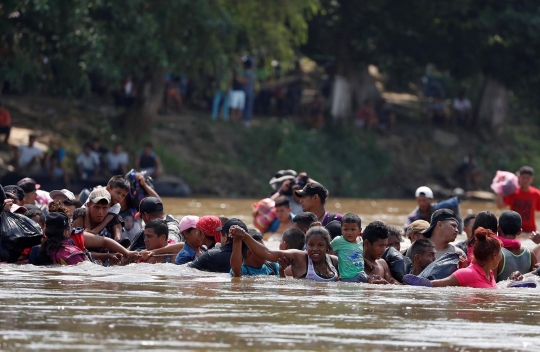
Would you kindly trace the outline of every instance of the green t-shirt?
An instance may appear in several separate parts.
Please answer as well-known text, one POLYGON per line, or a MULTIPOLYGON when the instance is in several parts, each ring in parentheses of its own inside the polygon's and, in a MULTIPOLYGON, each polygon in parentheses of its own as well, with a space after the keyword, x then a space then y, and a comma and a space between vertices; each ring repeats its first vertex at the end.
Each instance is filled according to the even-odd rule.
POLYGON ((332 250, 337 253, 339 271, 341 278, 348 279, 352 278, 361 273, 364 272, 363 245, 363 241, 361 239, 360 243, 351 243, 341 236, 337 236, 332 240, 331 245, 332 250))

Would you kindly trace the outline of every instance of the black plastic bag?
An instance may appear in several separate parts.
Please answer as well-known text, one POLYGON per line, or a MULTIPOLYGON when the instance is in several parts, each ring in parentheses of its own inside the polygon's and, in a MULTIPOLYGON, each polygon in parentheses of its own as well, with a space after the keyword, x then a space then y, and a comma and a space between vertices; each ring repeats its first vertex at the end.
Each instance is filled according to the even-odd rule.
POLYGON ((407 273, 406 269, 407 263, 404 256, 396 249, 393 247, 388 247, 382 257, 387 263, 391 272, 392 276, 399 282, 403 282, 403 276, 407 273))
POLYGON ((425 268, 418 276, 432 280, 436 280, 443 279, 448 277, 452 274, 459 269, 460 258, 460 254, 456 253, 445 253, 445 254, 425 268))
MULTIPOLYGON (((42 231, 38 224, 32 220, 24 216, 3 210, 3 205, 0 215, 0 260, 12 262, 16 261, 22 251, 26 248, 32 247, 41 243, 43 235, 42 231)), ((5 194, 2 186, 0 184, 0 198, 2 206, 5 199, 5 194)))

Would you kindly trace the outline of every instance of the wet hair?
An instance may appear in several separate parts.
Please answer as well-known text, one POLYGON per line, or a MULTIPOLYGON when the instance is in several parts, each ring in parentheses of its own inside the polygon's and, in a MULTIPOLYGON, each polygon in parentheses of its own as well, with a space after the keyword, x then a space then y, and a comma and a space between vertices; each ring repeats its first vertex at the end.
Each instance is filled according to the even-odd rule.
POLYGON ((389 237, 388 230, 387 226, 383 222, 379 221, 373 221, 365 228, 362 234, 362 239, 371 243, 373 243, 380 239, 386 239, 389 237))
POLYGON ((329 232, 332 239, 334 239, 334 238, 342 235, 342 229, 341 231, 342 225, 342 223, 341 222, 337 220, 332 220, 334 221, 329 222, 325 227, 329 232))
POLYGON ((288 244, 291 249, 303 250, 306 241, 305 238, 305 234, 299 229, 295 228, 292 228, 285 230, 282 236, 284 242, 288 244))
POLYGON ((63 201, 54 201, 50 203, 48 207, 49 213, 56 212, 60 212, 65 214, 69 216, 69 210, 66 205, 64 205, 63 201))
POLYGON ((167 223, 165 220, 159 219, 155 219, 150 221, 146 224, 145 229, 151 229, 155 232, 158 237, 163 236, 163 235, 168 236, 168 228, 167 223))
MULTIPOLYGON (((472 232, 474 234, 478 228, 482 227, 483 228, 491 231, 496 234, 497 230, 497 217, 492 213, 488 211, 481 211, 477 216, 473 225, 472 232)), ((469 247, 473 247, 475 240, 475 236, 472 236, 468 244, 469 247)))
POLYGON ((38 252, 38 258, 37 265, 48 265, 55 264, 51 258, 50 253, 57 250, 63 246, 64 234, 64 229, 60 231, 59 229, 49 227, 45 227, 44 234, 46 238, 44 242, 42 243, 38 252))
POLYGON ((474 233, 475 242, 473 246, 473 250, 474 260, 479 263, 484 263, 489 260, 492 256, 501 251, 502 244, 501 244, 500 240, 496 237, 494 232, 488 229, 482 228, 484 227, 479 227, 474 233))
POLYGON ((417 240, 411 245, 409 253, 410 253, 410 257, 413 258, 416 254, 421 255, 423 255, 428 249, 435 248, 434 243, 427 239, 420 239, 418 240, 417 240))
MULTIPOLYGON (((263 239, 264 237, 261 232, 256 229, 248 229, 247 233, 256 241, 262 243, 263 243, 263 239)), ((242 257, 245 259, 247 257, 247 253, 249 249, 245 242, 242 242, 242 257)))
POLYGON ((117 188, 123 189, 124 190, 129 191, 130 187, 130 183, 129 182, 124 176, 120 175, 115 175, 109 180, 107 185, 112 189, 117 188))
POLYGON ((40 209, 36 209, 32 208, 34 209, 29 209, 25 214, 25 216, 32 219, 33 218, 37 216, 39 216, 38 223, 43 224, 45 224, 46 219, 44 213, 40 209))
POLYGON ((320 226, 316 226, 311 228, 307 231, 305 239, 305 243, 307 244, 312 237, 317 236, 322 236, 325 241, 327 245, 327 248, 330 249, 331 238, 329 232, 324 227, 320 226))
POLYGON ((299 228, 304 229, 308 229, 310 225, 318 220, 317 216, 313 213, 311 212, 303 212, 303 213, 296 215, 293 219, 293 223, 296 223, 299 228))
POLYGON ((81 208, 83 204, 80 200, 74 200, 72 201, 74 206, 77 208, 81 208))
POLYGON ((387 226, 389 236, 393 236, 392 235, 397 237, 399 242, 403 242, 404 241, 401 230, 393 226, 387 226))
POLYGON ((361 227, 361 218, 356 214, 352 213, 348 213, 344 215, 343 216, 341 222, 342 224, 347 223, 356 223, 360 229, 361 227))
POLYGON ((533 176, 534 174, 534 169, 532 167, 528 166, 522 166, 521 168, 520 166, 519 172, 518 170, 519 175, 525 175, 525 174, 533 176))
POLYGON ((471 221, 476 219, 477 215, 475 214, 468 214, 464 219, 463 223, 464 227, 467 227, 471 221))
POLYGON ((288 208, 290 207, 290 202, 288 198, 284 196, 281 196, 277 198, 275 202, 275 207, 282 206, 284 206, 288 208))

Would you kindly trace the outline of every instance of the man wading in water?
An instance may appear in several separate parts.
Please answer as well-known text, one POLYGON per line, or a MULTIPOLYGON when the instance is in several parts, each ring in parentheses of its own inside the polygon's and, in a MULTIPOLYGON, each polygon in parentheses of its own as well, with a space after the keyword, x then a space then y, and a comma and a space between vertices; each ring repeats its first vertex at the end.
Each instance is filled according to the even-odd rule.
POLYGON ((330 221, 336 220, 341 222, 342 216, 341 214, 333 214, 325 210, 324 206, 328 195, 328 190, 319 183, 313 182, 307 184, 301 191, 295 191, 296 195, 301 198, 301 204, 304 212, 313 212, 317 217, 319 222, 321 222, 322 226, 326 226, 330 221))

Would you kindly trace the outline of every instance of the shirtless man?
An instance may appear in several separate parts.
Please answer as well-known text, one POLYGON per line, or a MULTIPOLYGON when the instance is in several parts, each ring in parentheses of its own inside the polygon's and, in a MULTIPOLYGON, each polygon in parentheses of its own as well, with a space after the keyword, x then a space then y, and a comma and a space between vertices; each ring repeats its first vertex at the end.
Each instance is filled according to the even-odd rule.
POLYGON ((292 214, 292 210, 289 199, 285 196, 281 196, 276 199, 275 204, 276 213, 277 217, 272 223, 269 228, 268 233, 275 233, 282 234, 288 229, 293 228, 293 222, 294 214, 292 214))
POLYGON ((388 238, 389 236, 387 227, 382 221, 373 221, 364 230, 362 234, 362 238, 364 242, 364 268, 365 272, 368 276, 368 283, 377 284, 399 284, 399 282, 392 277, 389 267, 385 260, 381 259, 388 245, 388 238))

